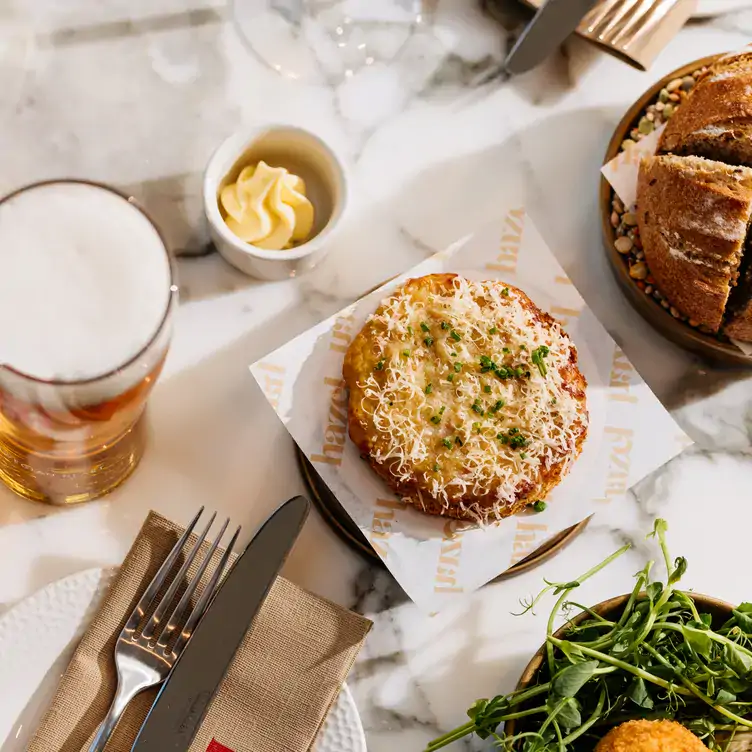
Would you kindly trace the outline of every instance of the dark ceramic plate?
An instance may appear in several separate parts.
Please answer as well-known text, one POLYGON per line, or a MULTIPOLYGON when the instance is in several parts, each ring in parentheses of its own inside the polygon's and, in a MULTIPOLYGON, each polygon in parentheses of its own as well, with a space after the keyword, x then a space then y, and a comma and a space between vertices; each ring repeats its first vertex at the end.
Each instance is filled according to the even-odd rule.
MULTIPOLYGON (((649 323, 665 337, 681 347, 719 364, 724 365, 752 367, 752 356, 747 356, 735 346, 712 335, 704 334, 673 316, 652 298, 644 293, 630 276, 627 261, 614 247, 616 233, 610 222, 612 190, 605 178, 601 177, 599 201, 601 213, 603 238, 607 257, 618 282, 632 305, 649 323)), ((609 144, 604 160, 604 165, 618 154, 622 143, 637 124, 649 105, 655 101, 660 91, 673 79, 681 78, 700 68, 712 64, 719 56, 710 56, 692 62, 670 73, 650 87, 628 110, 618 125, 609 144)))
MULTIPOLYGON (((378 556, 353 520, 344 509, 296 444, 296 452, 300 470, 316 507, 330 526, 348 545, 377 566, 384 567, 382 559, 378 556)), ((590 518, 588 518, 554 536, 524 559, 497 577, 496 581, 520 574, 541 564, 557 554, 585 528, 590 518)))

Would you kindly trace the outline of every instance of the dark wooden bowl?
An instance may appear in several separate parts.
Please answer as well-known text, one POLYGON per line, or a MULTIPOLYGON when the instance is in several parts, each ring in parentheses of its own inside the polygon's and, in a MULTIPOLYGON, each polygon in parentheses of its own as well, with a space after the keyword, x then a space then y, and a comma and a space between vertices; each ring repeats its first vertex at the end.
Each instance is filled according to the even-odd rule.
MULTIPOLYGON (((693 593, 687 593, 697 605, 702 612, 710 613, 719 623, 723 623, 730 618, 734 606, 724 601, 705 595, 693 593)), ((532 658, 524 670, 518 682, 516 689, 525 689, 533 683, 538 672, 545 659, 546 653, 544 644, 532 658)), ((613 617, 619 615, 631 596, 627 594, 606 600, 594 606, 593 611, 605 617, 613 617)), ((563 639, 571 625, 577 625, 590 616, 587 612, 581 612, 553 634, 556 638, 563 639)), ((509 720, 505 725, 505 732, 510 735, 528 729, 523 721, 509 720)))
MULTIPOLYGON (((601 210, 602 231, 606 254, 615 277, 632 306, 656 329, 664 336, 679 346, 720 365, 752 367, 752 356, 748 356, 732 344, 703 333, 674 317, 641 290, 630 276, 627 261, 614 247, 615 230, 610 223, 612 190, 606 179, 601 176, 599 201, 601 210)), ((604 160, 604 164, 619 154, 621 144, 635 126, 646 109, 657 97, 660 91, 671 79, 681 78, 700 68, 711 64, 720 56, 716 55, 699 59, 673 71, 649 88, 628 110, 618 125, 610 141, 604 160)))

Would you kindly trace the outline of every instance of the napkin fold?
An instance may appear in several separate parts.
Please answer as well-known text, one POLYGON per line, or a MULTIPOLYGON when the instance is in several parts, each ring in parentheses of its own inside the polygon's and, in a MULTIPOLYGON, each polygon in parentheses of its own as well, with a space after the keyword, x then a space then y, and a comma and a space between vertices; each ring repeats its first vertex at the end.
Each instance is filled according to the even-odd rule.
MULTIPOLYGON (((370 628, 370 621, 305 591, 279 576, 242 644, 212 702, 189 752, 307 752, 311 746, 370 628)), ((81 640, 59 686, 52 703, 29 746, 28 752, 85 752, 108 709, 116 689, 114 650, 117 636, 146 587, 184 530, 152 511, 138 535, 100 609, 81 640)), ((129 752, 139 729, 155 697, 157 690, 149 690, 133 700, 107 745, 107 752, 129 752)), ((202 584, 206 583, 214 567, 209 567, 202 584)), ((189 576, 198 568, 195 561, 189 576)), ((215 553, 216 565, 222 553, 215 553)))

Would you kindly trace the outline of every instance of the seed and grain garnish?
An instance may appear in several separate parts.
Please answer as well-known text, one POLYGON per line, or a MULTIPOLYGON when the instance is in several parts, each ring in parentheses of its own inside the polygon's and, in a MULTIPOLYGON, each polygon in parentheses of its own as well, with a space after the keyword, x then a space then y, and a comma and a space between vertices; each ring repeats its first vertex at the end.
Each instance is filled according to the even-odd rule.
POLYGON ((358 409, 373 432, 360 447, 366 449, 371 461, 394 477, 396 486, 426 486, 417 504, 433 498, 444 511, 454 505, 464 517, 481 522, 501 517, 548 493, 547 474, 562 475, 577 455, 587 429, 584 382, 576 367, 576 350, 561 326, 540 312, 521 291, 492 281, 476 282, 453 275, 441 275, 452 280, 438 292, 421 290, 412 294, 393 294, 368 321, 370 370, 359 373, 357 384, 358 409), (582 382, 568 383, 575 372, 582 382), (432 343, 426 343, 425 331, 431 331, 432 343), (473 504, 476 498, 483 498, 485 506, 473 504))
MULTIPOLYGON (((507 752, 590 752, 609 729, 629 720, 667 718, 679 722, 703 740, 710 750, 723 751, 738 732, 752 730, 752 603, 741 603, 725 621, 702 609, 690 594, 676 587, 688 568, 685 557, 672 559, 667 548, 665 520, 658 519, 650 536, 658 540, 667 573, 666 583, 651 580, 652 560, 637 574, 633 590, 620 612, 599 614, 570 599, 575 590, 631 548, 629 543, 581 576, 569 582, 551 583, 534 599, 523 603, 525 613, 532 610, 549 592, 558 597, 548 619, 543 663, 529 686, 495 698, 477 700, 467 711, 470 721, 430 742, 425 752, 434 752, 472 734, 494 741, 496 747, 507 752), (563 636, 555 634, 555 622, 565 615, 569 620, 578 611, 585 612, 582 620, 571 624, 563 636), (507 733, 500 725, 514 719, 514 733, 507 733)), ((655 750, 670 748, 656 744, 655 750)))
MULTIPOLYGON (((674 317, 706 334, 713 334, 698 322, 688 318, 672 305, 658 289, 647 265, 637 223, 637 218, 631 207, 625 207, 614 191, 611 191, 611 209, 610 222, 615 234, 614 248, 624 259, 629 271, 629 275, 639 289, 651 298, 674 317)), ((703 67, 684 77, 671 80, 659 93, 655 101, 651 103, 641 115, 620 147, 622 151, 649 135, 658 127, 668 121, 684 101, 693 87, 708 69, 703 67)))

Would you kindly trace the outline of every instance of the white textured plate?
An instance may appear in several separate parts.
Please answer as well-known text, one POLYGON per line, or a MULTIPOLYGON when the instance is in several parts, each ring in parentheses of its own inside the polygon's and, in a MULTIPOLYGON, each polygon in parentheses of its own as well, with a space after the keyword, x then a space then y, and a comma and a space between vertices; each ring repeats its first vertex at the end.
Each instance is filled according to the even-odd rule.
MULTIPOLYGON (((56 687, 74 648, 99 605, 116 570, 91 569, 53 583, 15 606, 0 617, 0 751, 5 752, 24 752, 35 728, 52 698, 56 687)), ((324 725, 313 752, 366 752, 365 737, 357 709, 348 688, 344 686, 324 725)))
POLYGON ((712 17, 745 9, 752 9, 752 0, 698 0, 698 5, 693 17, 712 17))

